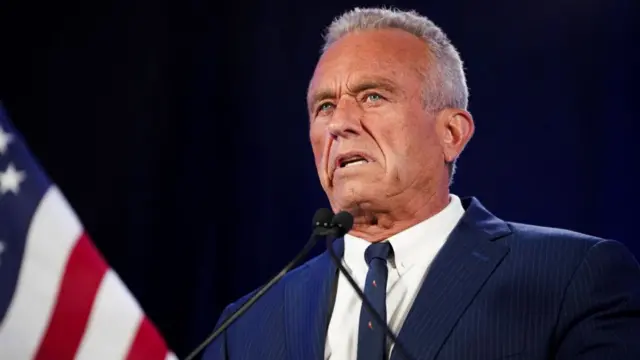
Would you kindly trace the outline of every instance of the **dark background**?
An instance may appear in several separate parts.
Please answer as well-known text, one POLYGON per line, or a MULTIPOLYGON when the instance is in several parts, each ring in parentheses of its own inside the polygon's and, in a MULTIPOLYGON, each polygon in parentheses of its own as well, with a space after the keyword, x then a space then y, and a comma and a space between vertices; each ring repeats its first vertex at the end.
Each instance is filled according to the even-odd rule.
MULTIPOLYGON (((321 47, 321 31, 337 15, 353 6, 383 5, 374 2, 233 1, 221 3, 194 0, 32 1, 3 0, 0 4, 0 99, 37 157, 68 198, 108 261, 129 287, 181 358, 208 334, 226 304, 262 284, 292 258, 306 241, 315 208, 327 205, 315 173, 308 137, 304 95, 321 47)), ((636 230, 640 153, 638 149, 638 67, 640 61, 638 0, 426 1, 387 1, 384 5, 417 9, 441 26, 463 54, 471 92, 470 109, 476 120, 477 132, 461 159, 452 192, 462 196, 475 195, 500 218, 566 228, 622 241, 640 256, 640 243, 636 230)))

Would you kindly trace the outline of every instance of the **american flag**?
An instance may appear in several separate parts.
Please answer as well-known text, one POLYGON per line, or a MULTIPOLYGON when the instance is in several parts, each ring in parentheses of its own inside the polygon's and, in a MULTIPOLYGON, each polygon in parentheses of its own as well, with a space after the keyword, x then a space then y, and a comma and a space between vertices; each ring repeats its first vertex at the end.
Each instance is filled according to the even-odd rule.
POLYGON ((178 359, 168 348, 166 343, 117 274, 112 270, 95 247, 77 216, 57 186, 52 183, 30 152, 20 135, 13 127, 0 103, 0 358, 15 360, 39 359, 43 360, 90 359, 165 360, 178 359))

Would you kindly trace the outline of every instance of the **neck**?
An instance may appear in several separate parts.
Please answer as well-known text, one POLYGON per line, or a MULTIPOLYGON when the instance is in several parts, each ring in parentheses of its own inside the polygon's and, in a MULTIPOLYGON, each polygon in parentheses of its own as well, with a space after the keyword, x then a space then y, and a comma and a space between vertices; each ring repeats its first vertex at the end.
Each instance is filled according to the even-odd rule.
POLYGON ((391 205, 384 208, 377 208, 374 206, 360 207, 351 213, 354 214, 354 226, 350 232, 351 235, 364 239, 370 242, 378 242, 384 240, 413 226, 433 216, 443 210, 449 204, 449 193, 448 188, 441 191, 425 194, 415 195, 404 201, 394 201, 391 205))

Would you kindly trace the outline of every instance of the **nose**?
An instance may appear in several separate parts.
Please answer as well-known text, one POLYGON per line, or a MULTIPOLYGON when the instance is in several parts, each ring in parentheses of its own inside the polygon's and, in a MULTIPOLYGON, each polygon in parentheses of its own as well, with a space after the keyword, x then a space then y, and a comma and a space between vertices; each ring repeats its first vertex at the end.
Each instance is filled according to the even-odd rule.
POLYGON ((362 129, 360 124, 361 116, 361 112, 357 104, 351 99, 343 99, 338 102, 330 121, 327 123, 328 131, 333 138, 347 138, 359 135, 362 129))

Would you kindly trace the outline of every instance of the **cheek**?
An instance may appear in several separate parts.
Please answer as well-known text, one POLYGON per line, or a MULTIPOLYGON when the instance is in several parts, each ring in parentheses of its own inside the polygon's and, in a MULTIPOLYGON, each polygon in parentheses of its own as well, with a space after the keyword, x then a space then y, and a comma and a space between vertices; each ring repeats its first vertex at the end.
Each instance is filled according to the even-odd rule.
POLYGON ((386 129, 381 134, 382 143, 381 147, 391 167, 410 168, 422 167, 440 152, 435 132, 428 120, 417 120, 404 123, 400 126, 386 129))
POLYGON ((310 130, 310 141, 316 165, 319 165, 322 161, 325 150, 325 144, 326 138, 325 140, 324 132, 319 130, 317 127, 312 126, 310 130))
POLYGON ((442 161, 442 149, 435 130, 432 126, 426 126, 415 129, 411 137, 407 142, 408 146, 407 151, 407 166, 411 166, 411 168, 425 176, 433 172, 442 161))

